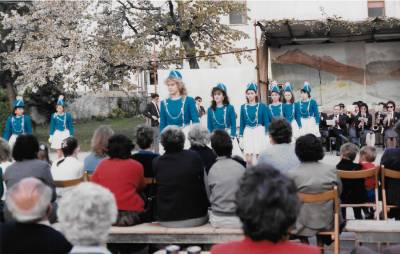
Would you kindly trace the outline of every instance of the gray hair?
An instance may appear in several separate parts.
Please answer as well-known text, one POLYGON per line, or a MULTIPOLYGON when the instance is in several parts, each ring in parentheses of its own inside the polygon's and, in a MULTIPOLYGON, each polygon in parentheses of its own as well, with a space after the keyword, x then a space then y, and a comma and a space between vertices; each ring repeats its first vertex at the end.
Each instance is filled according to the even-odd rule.
POLYGON ((114 132, 109 125, 101 125, 95 130, 91 140, 91 149, 97 156, 104 157, 107 147, 109 138, 114 135, 114 132))
POLYGON ((12 186, 7 192, 6 199, 6 204, 7 208, 11 213, 15 220, 19 222, 30 222, 39 221, 45 218, 47 214, 49 206, 51 202, 52 194, 52 189, 46 185, 41 181, 37 178, 29 177, 30 178, 25 178, 20 181, 12 186))
POLYGON ((178 152, 182 150, 183 150, 185 142, 185 135, 182 130, 177 126, 171 125, 167 127, 162 131, 160 140, 162 145, 167 152, 169 151, 173 151, 178 152))
POLYGON ((340 155, 346 159, 353 161, 354 161, 356 157, 359 150, 359 148, 354 144, 349 142, 344 144, 340 147, 340 155))
POLYGON ((203 126, 200 124, 196 124, 194 125, 193 125, 188 134, 188 138, 192 146, 207 146, 210 141, 210 134, 207 128, 203 126))
POLYGON ((11 149, 8 142, 5 139, 1 138, 0 139, 0 162, 2 162, 9 161, 11 158, 11 149))
POLYGON ((57 213, 60 224, 60 228, 66 237, 73 245, 90 246, 97 246, 105 243, 110 229, 112 225, 116 220, 117 216, 117 208, 114 196, 109 190, 99 185, 88 182, 80 184, 64 194, 59 203, 59 207, 57 213))

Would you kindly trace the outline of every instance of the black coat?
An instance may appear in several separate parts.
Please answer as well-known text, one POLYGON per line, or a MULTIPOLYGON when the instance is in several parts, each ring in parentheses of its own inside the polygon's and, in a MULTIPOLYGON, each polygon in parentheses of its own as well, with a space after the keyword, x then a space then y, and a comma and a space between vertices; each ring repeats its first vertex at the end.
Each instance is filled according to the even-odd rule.
MULTIPOLYGON (((367 195, 364 183, 365 183, 364 179, 341 179, 343 187, 341 195, 341 202, 344 204, 356 204, 363 203, 367 202, 367 195)), ((358 170, 362 170, 361 165, 345 159, 343 159, 335 166, 339 170, 354 171, 358 170)))
MULTIPOLYGON (((347 115, 343 114, 340 114, 339 117, 338 125, 332 127, 334 128, 338 128, 336 127, 339 126, 341 131, 342 131, 342 134, 346 136, 348 135, 348 129, 347 125, 349 120, 347 115)), ((333 115, 329 115, 328 118, 328 120, 332 120, 336 117, 333 115)))
POLYGON ((153 167, 157 184, 157 216, 160 221, 168 222, 169 221, 177 221, 198 218, 206 216, 208 211, 208 200, 205 188, 204 177, 204 168, 200 157, 196 152, 188 150, 184 150, 177 153, 167 153, 153 160, 153 167))
MULTIPOLYGON (((400 171, 400 148, 393 148, 389 149, 386 149, 381 159, 381 165, 382 165, 386 168, 400 171)), ((400 206, 400 180, 393 179, 387 178, 385 181, 387 196, 387 200, 388 204, 391 204, 400 206)))
POLYGON ((143 114, 148 118, 151 120, 151 126, 154 127, 159 126, 159 121, 153 119, 152 116, 154 116, 158 118, 158 119, 160 118, 159 111, 152 101, 151 103, 147 104, 146 110, 145 110, 143 114))
POLYGON ((207 174, 208 174, 209 171, 211 167, 215 162, 217 157, 213 150, 210 148, 206 146, 191 146, 190 149, 191 150, 196 152, 200 157, 202 159, 203 165, 207 174))

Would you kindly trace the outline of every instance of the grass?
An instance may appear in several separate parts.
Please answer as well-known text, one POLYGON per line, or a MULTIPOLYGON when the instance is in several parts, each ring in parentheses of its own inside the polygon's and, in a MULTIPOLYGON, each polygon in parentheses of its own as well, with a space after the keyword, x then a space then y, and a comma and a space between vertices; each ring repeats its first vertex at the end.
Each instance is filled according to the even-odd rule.
MULTIPOLYGON (((139 116, 129 118, 110 118, 102 120, 91 120, 79 122, 74 125, 75 129, 75 136, 78 140, 80 147, 81 151, 90 151, 90 141, 95 130, 95 129, 101 125, 110 125, 114 132, 118 134, 123 134, 127 136, 132 139, 134 139, 134 133, 136 126, 145 122, 144 118, 139 116)), ((49 134, 48 136, 49 126, 47 125, 45 126, 39 126, 34 130, 34 134, 38 137, 39 141, 43 143, 48 144, 49 134)))

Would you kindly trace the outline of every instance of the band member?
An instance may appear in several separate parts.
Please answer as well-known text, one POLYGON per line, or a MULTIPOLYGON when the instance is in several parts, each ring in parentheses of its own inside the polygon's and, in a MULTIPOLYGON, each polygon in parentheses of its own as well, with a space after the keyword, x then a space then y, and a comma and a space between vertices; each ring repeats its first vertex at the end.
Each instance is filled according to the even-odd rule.
POLYGON ((234 107, 230 104, 226 86, 222 83, 218 83, 212 90, 211 94, 212 100, 211 105, 208 109, 207 114, 207 126, 209 131, 212 132, 217 129, 223 129, 227 131, 230 135, 233 140, 233 146, 232 155, 241 155, 238 143, 236 137, 236 115, 234 107))
POLYGON ((317 101, 311 98, 311 87, 309 82, 305 81, 302 89, 301 90, 300 111, 301 115, 302 135, 309 134, 309 133, 313 134, 318 137, 321 136, 319 131, 320 115, 318 109, 317 101))
POLYGON ((281 98, 280 89, 276 81, 273 81, 271 85, 270 86, 270 92, 272 101, 271 104, 268 105, 269 110, 267 111, 272 115, 270 116, 271 120, 274 118, 284 117, 283 112, 283 105, 281 102, 281 98))
POLYGON ((385 144, 386 148, 393 148, 397 147, 398 135, 396 131, 395 132, 393 128, 396 123, 396 122, 400 120, 400 113, 396 112, 395 109, 395 105, 394 101, 389 101, 386 103, 387 107, 387 113, 385 118, 383 119, 384 131, 385 144))
POLYGON ((341 114, 340 105, 336 105, 335 107, 334 105, 333 115, 328 116, 328 120, 334 120, 334 124, 330 127, 329 132, 329 137, 335 137, 336 139, 335 148, 337 152, 337 155, 339 155, 340 148, 342 144, 346 142, 349 139, 346 137, 347 133, 347 117, 345 114, 341 114))
POLYGON ((246 162, 250 165, 253 164, 253 158, 255 155, 257 159, 261 151, 266 148, 266 136, 267 128, 269 124, 270 120, 266 112, 266 108, 265 104, 259 102, 257 94, 257 86, 254 82, 247 85, 246 92, 246 98, 247 102, 241 106, 240 119, 240 137, 242 137, 243 150, 245 157, 246 162))
POLYGON ((7 119, 5 128, 3 134, 4 139, 9 141, 10 145, 12 148, 18 136, 22 134, 32 134, 32 125, 31 118, 24 114, 24 102, 22 96, 17 96, 16 100, 13 103, 13 112, 7 119))
POLYGON ((359 133, 357 130, 357 114, 358 116, 360 109, 359 111, 360 105, 359 107, 360 102, 353 102, 352 106, 352 110, 347 111, 347 115, 349 120, 349 138, 350 142, 360 146, 360 140, 359 133))
POLYGON ((57 101, 56 108, 56 112, 51 115, 49 135, 50 135, 49 141, 51 145, 51 148, 56 149, 58 158, 61 158, 63 155, 62 150, 62 142, 67 138, 74 135, 74 129, 72 117, 70 113, 65 111, 65 107, 64 96, 60 95, 57 101))
POLYGON ((153 145, 155 152, 159 152, 159 130, 160 120, 159 99, 159 95, 155 93, 154 93, 152 94, 151 95, 151 102, 147 104, 146 109, 144 113, 144 116, 148 118, 150 121, 151 126, 154 130, 153 145))
POLYGON ((295 102, 295 98, 293 94, 292 85, 288 82, 286 82, 284 88, 283 109, 283 115, 287 121, 291 124, 292 127, 293 139, 296 139, 301 135, 300 130, 302 126, 301 123, 300 104, 297 102, 295 102))
POLYGON ((375 136, 372 130, 371 131, 372 123, 372 116, 368 111, 368 107, 366 103, 362 103, 361 105, 360 103, 360 111, 356 117, 356 121, 357 131, 359 135, 361 142, 361 146, 365 146, 366 145, 371 146, 375 146, 375 136))
MULTIPOLYGON (((190 124, 198 123, 199 121, 195 100, 191 97, 187 95, 187 91, 183 81, 181 73, 176 70, 170 72, 168 77, 165 82, 167 86, 169 97, 161 102, 160 107, 160 132, 167 126, 172 125, 182 127, 187 138, 187 133, 188 133, 190 124)), ((189 148, 190 144, 186 137, 185 149, 186 148, 189 148)))
POLYGON ((383 136, 384 132, 383 120, 387 113, 387 112, 384 111, 384 108, 386 108, 386 104, 383 102, 379 102, 375 109, 375 121, 373 126, 372 129, 375 133, 375 140, 377 145, 384 145, 384 140, 383 136))
POLYGON ((195 97, 196 105, 197 110, 201 125, 206 126, 207 126, 207 122, 206 113, 205 109, 202 104, 202 98, 199 96, 197 96, 195 97))

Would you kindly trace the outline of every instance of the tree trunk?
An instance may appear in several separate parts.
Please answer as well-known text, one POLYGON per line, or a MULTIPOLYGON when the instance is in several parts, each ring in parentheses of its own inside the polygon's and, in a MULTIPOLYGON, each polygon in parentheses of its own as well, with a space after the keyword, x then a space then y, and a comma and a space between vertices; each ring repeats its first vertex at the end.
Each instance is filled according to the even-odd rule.
POLYGON ((13 103, 14 99, 15 101, 16 96, 16 92, 13 85, 16 78, 12 76, 12 75, 11 71, 7 70, 3 72, 0 72, 0 80, 3 80, 3 87, 5 88, 9 102, 10 106, 11 109, 13 105, 13 103))
POLYGON ((199 65, 195 54, 195 45, 191 37, 189 36, 181 36, 181 41, 186 53, 185 55, 189 58, 189 63, 190 69, 199 69, 199 65))

